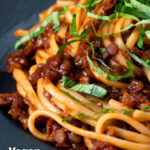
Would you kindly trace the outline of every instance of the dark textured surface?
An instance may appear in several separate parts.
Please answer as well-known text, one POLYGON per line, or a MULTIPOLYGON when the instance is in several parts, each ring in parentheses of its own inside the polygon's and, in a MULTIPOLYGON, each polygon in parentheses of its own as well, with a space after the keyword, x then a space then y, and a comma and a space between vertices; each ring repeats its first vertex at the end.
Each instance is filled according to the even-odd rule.
MULTIPOLYGON (((13 51, 13 47, 15 42, 17 39, 14 35, 14 31, 19 28, 27 29, 33 25, 38 21, 38 14, 45 9, 46 9, 52 4, 56 1, 53 0, 0 0, 0 54, 0 93, 11 92, 15 90, 15 82, 11 77, 11 76, 1 71, 3 71, 5 67, 5 56, 12 51, 13 51)), ((21 149, 27 149, 53 150, 53 149, 49 143, 45 143, 39 140, 34 137, 28 132, 24 131, 22 127, 11 119, 6 113, 4 108, 0 108, 0 150, 8 150, 8 147, 15 147, 21 149)))

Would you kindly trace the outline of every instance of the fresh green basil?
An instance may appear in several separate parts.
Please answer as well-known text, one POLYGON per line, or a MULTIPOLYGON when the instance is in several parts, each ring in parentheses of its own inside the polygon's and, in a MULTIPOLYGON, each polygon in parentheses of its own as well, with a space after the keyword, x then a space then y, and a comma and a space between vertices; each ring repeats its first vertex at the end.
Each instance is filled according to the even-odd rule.
POLYGON ((130 115, 133 111, 134 113, 134 110, 130 110, 129 108, 129 110, 123 109, 119 110, 124 112, 124 115, 130 115))
POLYGON ((112 19, 110 18, 112 17, 108 16, 97 15, 90 12, 87 13, 88 17, 89 17, 101 20, 105 20, 108 21, 112 19))
POLYGON ((108 34, 102 35, 101 36, 97 34, 95 27, 94 27, 92 23, 92 27, 94 31, 96 36, 100 38, 110 36, 112 36, 119 33, 123 32, 132 28, 136 26, 146 24, 150 24, 150 19, 145 19, 147 20, 142 20, 136 23, 137 24, 132 24, 125 28, 115 33, 108 34))
POLYGON ((145 61, 147 62, 146 63, 150 66, 150 59, 149 59, 145 61))
POLYGON ((88 14, 88 16, 93 18, 106 21, 110 21, 111 20, 119 17, 123 17, 128 19, 132 19, 138 21, 140 20, 136 17, 132 15, 119 12, 116 12, 108 16, 106 16, 96 15, 90 12, 86 13, 88 14))
POLYGON ((129 71, 129 72, 123 75, 117 76, 112 75, 102 70, 102 69, 95 65, 94 64, 91 59, 90 60, 88 53, 87 55, 87 59, 92 68, 94 68, 96 72, 97 72, 103 76, 103 77, 108 79, 112 81, 116 81, 126 78, 131 77, 133 73, 133 68, 132 64, 128 59, 126 62, 130 70, 129 71))
POLYGON ((145 19, 149 19, 150 17, 143 12, 140 12, 138 11, 134 8, 123 6, 122 7, 120 11, 127 14, 133 15, 139 18, 145 19))
POLYGON ((95 57, 94 47, 92 43, 85 39, 76 39, 78 40, 73 40, 68 42, 61 46, 57 52, 57 55, 59 55, 65 47, 72 43, 79 41, 85 41, 86 42, 91 46, 92 50, 93 58, 99 61, 101 64, 109 69, 111 69, 102 59, 98 58, 95 57))
POLYGON ((137 46, 140 48, 142 48, 144 43, 143 37, 145 33, 144 34, 144 29, 142 25, 141 24, 141 29, 138 41, 137 42, 137 46))
POLYGON ((146 30, 145 33, 145 34, 149 40, 150 38, 150 30, 146 30))
POLYGON ((106 97, 107 91, 107 90, 99 86, 92 84, 78 84, 69 89, 71 90, 82 93, 84 93, 95 96, 99 98, 104 98, 105 95, 106 97))
POLYGON ((77 83, 68 77, 67 76, 63 76, 62 79, 62 86, 66 88, 67 89, 68 89, 72 87, 77 84, 77 83))
POLYGON ((85 9, 90 12, 94 9, 95 9, 96 5, 97 4, 103 1, 104 0, 86 0, 86 4, 85 5, 79 4, 76 5, 85 9))
MULTIPOLYGON (((98 112, 90 116, 80 113, 69 117, 63 119, 62 122, 65 122, 71 119, 78 117, 83 117, 87 118, 92 119, 96 116, 100 114, 114 113, 112 112, 115 111, 123 111, 124 113, 124 115, 129 115, 133 112, 135 111, 133 110, 119 109, 112 109, 114 110, 102 108, 102 111, 100 112, 98 112)), ((148 108, 149 110, 150 106, 146 108, 148 108)))
POLYGON ((78 35, 77 31, 76 30, 76 14, 74 14, 73 17, 71 27, 71 33, 73 36, 73 37, 81 39, 86 37, 88 35, 90 31, 90 29, 85 30, 80 34, 82 35, 78 35))
POLYGON ((58 49, 57 54, 58 56, 62 51, 63 49, 72 43, 77 42, 82 40, 72 40, 68 42, 63 45, 58 49))
POLYGON ((149 70, 150 70, 150 65, 148 64, 143 60, 138 57, 134 54, 129 51, 126 52, 131 56, 132 60, 133 59, 137 62, 145 67, 149 70))
POLYGON ((53 28, 54 32, 57 32, 59 30, 60 24, 59 17, 64 14, 65 14, 66 10, 67 10, 67 6, 65 6, 63 12, 60 13, 56 11, 54 12, 44 20, 41 24, 42 25, 40 25, 32 32, 23 37, 19 40, 17 41, 15 45, 15 49, 17 49, 21 44, 30 40, 44 33, 44 26, 45 28, 48 23, 53 23, 53 28))
POLYGON ((62 90, 60 90, 60 91, 73 100, 79 103, 84 105, 88 105, 94 108, 98 108, 99 110, 100 107, 94 104, 86 102, 84 102, 74 97, 68 93, 62 90))
POLYGON ((67 122, 69 120, 73 119, 77 117, 81 117, 92 118, 90 116, 80 113, 75 115, 74 115, 63 119, 62 122, 67 122))
POLYGON ((119 33, 123 32, 132 28, 133 26, 134 28, 134 24, 132 24, 125 28, 117 32, 109 34, 99 35, 98 35, 94 26, 93 25, 92 23, 92 27, 95 33, 96 37, 102 38, 103 37, 112 36, 119 33))
POLYGON ((69 78, 65 76, 63 76, 62 80, 62 84, 65 88, 81 93, 83 93, 95 96, 99 98, 104 98, 105 95, 106 97, 107 91, 107 90, 99 86, 92 84, 78 84, 74 82, 74 81, 69 78))
POLYGON ((130 1, 134 8, 137 8, 138 10, 143 12, 149 15, 150 17, 150 6, 148 5, 146 5, 136 0, 130 0, 130 1))
POLYGON ((142 12, 136 9, 135 8, 131 2, 129 1, 131 0, 120 0, 119 2, 115 7, 115 11, 118 11, 126 14, 130 14, 135 16, 139 18, 145 19, 149 19, 150 18, 149 15, 148 15, 144 12, 142 12))
POLYGON ((103 55, 106 49, 104 48, 99 48, 100 51, 103 55))
POLYGON ((113 112, 109 109, 102 108, 102 111, 100 112, 98 112, 92 115, 91 116, 80 113, 69 117, 63 119, 62 122, 65 122, 71 119, 78 117, 83 117, 87 118, 92 119, 96 116, 100 114, 104 114, 111 113, 113 112))
POLYGON ((150 105, 147 106, 143 109, 141 110, 145 112, 150 109, 150 105))
POLYGON ((150 65, 140 58, 138 57, 134 54, 129 51, 128 50, 124 45, 125 44, 122 44, 124 47, 126 51, 131 57, 131 58, 137 62, 145 67, 149 70, 150 70, 150 65))

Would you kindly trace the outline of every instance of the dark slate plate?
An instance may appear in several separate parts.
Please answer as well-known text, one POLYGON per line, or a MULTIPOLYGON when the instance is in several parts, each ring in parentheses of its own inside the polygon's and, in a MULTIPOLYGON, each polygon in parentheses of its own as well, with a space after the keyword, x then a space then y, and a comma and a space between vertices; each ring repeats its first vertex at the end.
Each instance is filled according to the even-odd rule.
MULTIPOLYGON (((12 52, 14 44, 17 39, 14 35, 13 36, 15 30, 19 28, 27 29, 33 25, 38 21, 38 14, 42 11, 46 9, 56 1, 53 0, 0 0, 0 93, 4 93, 7 92, 7 93, 15 91, 15 82, 10 75, 7 74, 3 72, 5 68, 5 56, 12 52)), ((49 143, 43 142, 37 139, 31 135, 28 131, 24 131, 22 127, 17 123, 11 119, 9 115, 7 115, 6 108, 0 108, 0 150, 9 150, 9 147, 15 147, 19 149, 29 149, 50 150, 55 150, 56 148, 49 143)))

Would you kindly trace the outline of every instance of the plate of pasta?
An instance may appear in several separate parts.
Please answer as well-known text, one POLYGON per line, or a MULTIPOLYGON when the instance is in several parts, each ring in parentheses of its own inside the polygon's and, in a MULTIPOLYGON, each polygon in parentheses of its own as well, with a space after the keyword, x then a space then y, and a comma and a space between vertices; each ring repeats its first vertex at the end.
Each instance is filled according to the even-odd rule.
POLYGON ((20 39, 14 43, 14 51, 6 57, 6 70, 15 80, 17 92, 9 94, 0 93, 0 109, 7 106, 9 109, 8 114, 15 120, 22 124, 22 128, 29 131, 33 136, 42 141, 54 144, 56 148, 72 150, 150 150, 150 53, 150 2, 146 0, 57 0, 54 4, 39 14, 39 22, 27 30, 23 29, 17 29, 14 34, 20 39))

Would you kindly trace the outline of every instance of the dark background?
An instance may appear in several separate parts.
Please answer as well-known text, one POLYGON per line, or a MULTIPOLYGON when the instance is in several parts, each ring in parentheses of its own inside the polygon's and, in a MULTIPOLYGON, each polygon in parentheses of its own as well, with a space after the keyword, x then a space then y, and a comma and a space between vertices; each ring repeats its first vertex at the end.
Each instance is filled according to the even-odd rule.
MULTIPOLYGON (((12 52, 14 49, 14 45, 15 41, 19 38, 14 37, 14 31, 19 28, 27 29, 33 25, 38 21, 38 14, 49 7, 51 4, 55 3, 55 0, 0 0, 0 93, 10 92, 15 91, 15 81, 11 78, 12 77, 4 72, 5 66, 5 56, 12 52)), ((24 131, 22 127, 17 123, 11 119, 9 115, 7 115, 6 110, 7 109, 1 108, 0 109, 0 150, 8 150, 8 147, 15 147, 19 149, 30 149, 51 150, 49 149, 53 150, 55 149, 51 147, 51 144, 43 142, 39 140, 34 137, 28 132, 24 131)))

